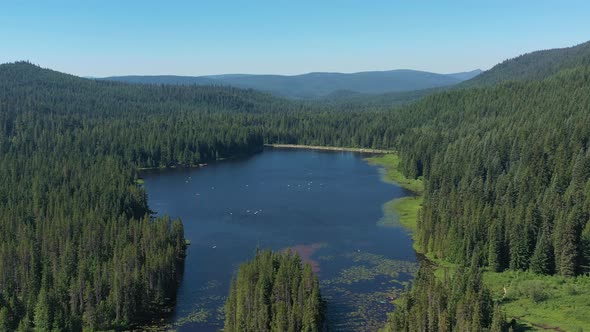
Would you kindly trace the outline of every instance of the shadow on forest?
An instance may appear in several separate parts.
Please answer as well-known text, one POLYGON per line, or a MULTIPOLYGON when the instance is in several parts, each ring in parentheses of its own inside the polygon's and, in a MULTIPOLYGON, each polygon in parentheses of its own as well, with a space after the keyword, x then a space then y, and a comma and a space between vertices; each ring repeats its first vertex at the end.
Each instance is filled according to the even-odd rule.
POLYGON ((516 319, 512 319, 509 325, 512 329, 513 331, 518 332, 532 331, 537 330, 532 327, 528 325, 523 324, 522 322, 518 322, 516 319))

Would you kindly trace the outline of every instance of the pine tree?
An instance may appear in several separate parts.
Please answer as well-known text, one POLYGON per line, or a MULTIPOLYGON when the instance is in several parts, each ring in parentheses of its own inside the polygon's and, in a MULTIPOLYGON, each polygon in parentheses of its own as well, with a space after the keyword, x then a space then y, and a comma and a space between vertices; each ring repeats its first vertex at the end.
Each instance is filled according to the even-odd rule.
POLYGON ((10 325, 8 308, 6 307, 0 307, 0 332, 8 332, 12 330, 10 325))
POLYGON ((586 225, 586 226, 581 236, 581 245, 580 243, 581 251, 581 261, 582 259, 581 268, 584 273, 590 273, 590 220, 586 225))
POLYGON ((574 209, 568 214, 568 218, 564 221, 559 233, 557 235, 557 243, 559 246, 559 259, 555 258, 559 263, 557 266, 557 272, 563 276, 572 276, 576 274, 579 263, 579 255, 578 240, 577 229, 579 229, 580 217, 580 213, 578 209, 574 209))
POLYGON ((499 304, 495 304, 490 328, 489 332, 504 332, 507 330, 506 327, 506 318, 504 313, 502 312, 501 307, 499 304))
POLYGON ((501 262, 502 258, 501 253, 501 243, 499 239, 499 224, 493 221, 488 232, 488 255, 487 259, 488 265, 491 270, 495 272, 501 271, 501 262))
POLYGON ((49 331, 52 329, 51 312, 52 307, 49 300, 47 292, 43 286, 38 297, 37 303, 35 307, 34 313, 34 317, 33 322, 35 331, 49 331))
POLYGON ((576 270, 577 250, 576 250, 574 230, 572 229, 564 229, 561 234, 560 242, 561 246, 558 269, 558 273, 563 276, 572 276, 575 274, 576 270))
POLYGON ((534 272, 540 274, 549 274, 553 272, 553 250, 551 246, 551 241, 546 227, 541 232, 541 234, 537 241, 536 245, 535 250, 531 259, 530 269, 534 272))

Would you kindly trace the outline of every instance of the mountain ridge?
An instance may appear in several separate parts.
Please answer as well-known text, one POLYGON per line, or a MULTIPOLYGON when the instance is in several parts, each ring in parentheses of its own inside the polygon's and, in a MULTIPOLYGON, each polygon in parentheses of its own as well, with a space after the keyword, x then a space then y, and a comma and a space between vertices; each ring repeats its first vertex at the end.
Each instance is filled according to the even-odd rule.
POLYGON ((585 66, 590 65, 590 41, 589 41, 569 47, 548 49, 535 51, 523 54, 513 58, 505 60, 486 71, 457 85, 459 87, 491 86, 502 82, 518 80, 519 81, 544 79, 565 69, 569 69, 580 66, 585 66))
POLYGON ((408 69, 397 69, 385 71, 370 71, 351 73, 325 72, 313 72, 295 75, 228 74, 203 76, 149 75, 112 76, 94 79, 123 82, 145 84, 203 85, 225 85, 243 88, 249 88, 271 93, 279 96, 297 99, 316 99, 324 97, 339 91, 348 91, 361 94, 380 94, 396 92, 403 92, 428 89, 454 85, 478 75, 482 70, 477 69, 472 71, 444 74, 408 69))

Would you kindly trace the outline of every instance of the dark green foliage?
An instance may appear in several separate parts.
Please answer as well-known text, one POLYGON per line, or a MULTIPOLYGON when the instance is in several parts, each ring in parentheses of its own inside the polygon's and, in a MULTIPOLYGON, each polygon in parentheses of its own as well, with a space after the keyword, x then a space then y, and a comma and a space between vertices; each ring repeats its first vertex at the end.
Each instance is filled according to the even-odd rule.
MULTIPOLYGON (((541 81, 502 84, 494 87, 450 92, 431 96, 416 104, 401 110, 398 115, 423 119, 421 124, 403 129, 394 144, 400 150, 406 173, 415 176, 423 176, 426 184, 425 197, 416 237, 421 248, 437 257, 463 265, 472 262, 472 272, 456 272, 452 280, 446 275, 441 282, 426 272, 419 273, 412 288, 392 316, 387 328, 393 331, 466 331, 485 330, 500 331, 505 329, 505 319, 498 306, 491 312, 480 308, 490 308, 489 295, 469 295, 481 287, 481 281, 464 288, 466 278, 477 278, 476 265, 487 265, 493 272, 505 269, 528 270, 542 274, 557 273, 566 277, 589 272, 590 224, 590 66, 581 66, 561 72, 541 81), (485 254, 482 260, 478 255, 481 251, 485 254)), ((530 282, 520 290, 534 303, 545 301, 549 295, 541 283, 530 282)), ((567 63, 587 63, 588 43, 578 46, 576 52, 586 50, 584 56, 565 59, 567 63)))
POLYGON ((550 230, 545 230, 545 229, 541 231, 540 236, 537 241, 536 247, 533 255, 531 259, 530 269, 534 272, 540 274, 549 274, 553 273, 554 262, 552 244, 548 234, 550 234, 550 230))
POLYGON ((395 311, 390 317, 383 331, 482 331, 488 329, 492 331, 503 331, 507 329, 504 317, 499 307, 494 305, 489 293, 482 284, 481 273, 478 269, 471 270, 459 269, 451 275, 446 273, 441 279, 436 278, 429 268, 423 267, 419 271, 412 286, 412 290, 403 294, 395 311))
POLYGON ((251 261, 241 265, 236 279, 233 281, 225 307, 225 326, 224 331, 316 331, 322 330, 324 311, 317 278, 313 273, 309 264, 302 264, 299 256, 290 252, 286 253, 273 253, 269 251, 257 252, 255 258, 251 261))
MULTIPOLYGON (((589 215, 588 203, 590 196, 587 165, 590 160, 590 68, 584 67, 563 72, 546 80, 536 82, 503 84, 492 88, 458 91, 436 95, 409 107, 414 117, 420 117, 423 112, 431 115, 421 125, 405 132, 398 141, 407 174, 423 175, 427 183, 421 221, 418 225, 417 239, 421 247, 438 257, 460 264, 468 263, 474 250, 486 254, 487 259, 481 261, 497 272, 507 268, 525 270, 530 268, 539 273, 557 273, 567 276, 581 273, 587 243, 582 234, 588 223, 589 215)), ((409 117, 410 110, 402 110, 409 117)))
POLYGON ((182 223, 165 218, 151 218, 144 190, 135 184, 138 168, 190 165, 261 151, 263 143, 262 130, 268 125, 288 119, 304 118, 298 112, 307 112, 306 107, 251 91, 217 87, 145 86, 93 81, 59 73, 22 63, 0 65, 0 316, 9 318, 1 323, 11 330, 49 329, 68 330, 120 328, 151 318, 173 301, 183 264, 185 245, 182 223))
POLYGON ((136 185, 137 167, 156 167, 197 163, 261 150, 263 137, 255 130, 244 129, 238 122, 226 119, 228 113, 237 108, 246 113, 255 107, 256 99, 264 95, 219 88, 190 89, 186 88, 138 87, 82 79, 38 68, 27 63, 0 65, 0 305, 1 327, 10 330, 68 330, 120 328, 152 317, 174 299, 185 253, 184 231, 180 222, 164 218, 151 218, 144 190, 136 185))
POLYGON ((581 267, 583 273, 590 273, 590 222, 588 223, 587 223, 585 228, 582 234, 581 243, 581 250, 582 254, 581 267))

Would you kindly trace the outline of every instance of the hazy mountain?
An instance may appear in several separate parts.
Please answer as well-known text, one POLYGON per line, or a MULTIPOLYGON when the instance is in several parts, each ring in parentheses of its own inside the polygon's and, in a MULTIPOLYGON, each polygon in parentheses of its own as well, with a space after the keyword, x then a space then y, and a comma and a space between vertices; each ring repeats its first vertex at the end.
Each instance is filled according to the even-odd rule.
POLYGON ((477 76, 482 73, 482 70, 480 69, 475 69, 475 70, 464 72, 455 73, 447 74, 447 76, 450 76, 456 78, 460 80, 468 80, 473 78, 477 76))
POLYGON ((141 76, 137 75, 130 75, 128 76, 116 76, 104 78, 94 78, 100 80, 105 80, 141 84, 159 84, 182 85, 219 85, 219 82, 217 80, 207 77, 176 76, 172 75, 141 76))
POLYGON ((119 76, 100 78, 103 80, 120 81, 132 83, 153 84, 198 85, 228 85, 243 88, 250 88, 292 98, 311 99, 319 98, 331 95, 339 95, 342 91, 346 91, 345 95, 352 94, 378 94, 402 92, 435 88, 454 85, 478 75, 480 71, 476 70, 468 72, 447 74, 441 74, 412 70, 402 69, 400 70, 363 72, 355 73, 336 73, 318 72, 292 76, 278 75, 260 75, 232 74, 194 77, 186 76, 119 76))

